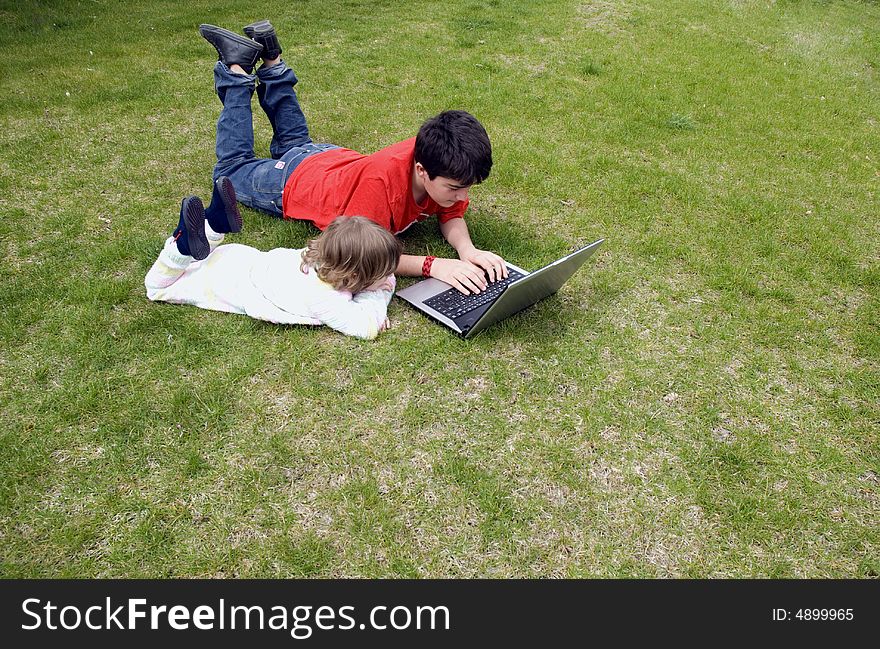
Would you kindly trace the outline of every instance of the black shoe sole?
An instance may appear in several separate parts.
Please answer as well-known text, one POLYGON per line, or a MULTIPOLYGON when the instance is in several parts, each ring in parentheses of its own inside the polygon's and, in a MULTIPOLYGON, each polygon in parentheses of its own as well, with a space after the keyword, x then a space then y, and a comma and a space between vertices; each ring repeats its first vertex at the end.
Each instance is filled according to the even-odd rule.
POLYGON ((197 260, 203 260, 210 254, 210 246, 205 231, 205 220, 204 207, 201 200, 195 196, 191 196, 184 199, 182 203, 181 210, 184 216, 184 224, 187 234, 187 241, 191 256, 197 260))
POLYGON ((262 45, 262 50, 261 56, 264 61, 278 58, 283 52, 278 41, 276 31, 273 25, 267 20, 261 20, 246 26, 243 29, 244 35, 262 45))
POLYGON ((243 31, 246 36, 252 39, 257 35, 265 35, 271 32, 274 33, 274 28, 268 20, 262 20, 250 24, 244 27, 243 31))
POLYGON ((242 218, 238 207, 236 194, 231 180, 225 176, 221 176, 216 182, 224 208, 224 212, 227 222, 228 229, 227 232, 233 233, 240 232, 242 228, 242 218))

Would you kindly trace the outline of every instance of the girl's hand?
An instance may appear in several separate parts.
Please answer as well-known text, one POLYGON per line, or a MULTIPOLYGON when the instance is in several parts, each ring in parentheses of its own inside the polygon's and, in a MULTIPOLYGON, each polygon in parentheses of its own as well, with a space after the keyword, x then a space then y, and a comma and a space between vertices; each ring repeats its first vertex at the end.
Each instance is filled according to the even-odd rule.
POLYGON ((383 332, 389 329, 391 325, 390 320, 390 319, 386 317, 382 324, 380 326, 378 331, 383 332))
POLYGON ((370 291, 383 290, 392 292, 395 290, 396 282, 394 275, 389 276, 381 279, 363 290, 370 291))

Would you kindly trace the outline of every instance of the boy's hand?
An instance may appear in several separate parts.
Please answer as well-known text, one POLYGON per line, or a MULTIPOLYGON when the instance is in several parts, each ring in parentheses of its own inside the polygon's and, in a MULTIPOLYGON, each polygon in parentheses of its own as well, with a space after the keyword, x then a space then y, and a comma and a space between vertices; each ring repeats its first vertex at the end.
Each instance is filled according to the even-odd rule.
POLYGON ((486 276, 482 269, 467 261, 444 258, 436 258, 433 263, 431 269, 431 276, 448 284, 465 294, 478 293, 486 288, 486 276))
POLYGON ((492 282, 508 277, 508 270, 505 262, 501 257, 491 252, 474 248, 461 255, 461 259, 484 270, 492 282))

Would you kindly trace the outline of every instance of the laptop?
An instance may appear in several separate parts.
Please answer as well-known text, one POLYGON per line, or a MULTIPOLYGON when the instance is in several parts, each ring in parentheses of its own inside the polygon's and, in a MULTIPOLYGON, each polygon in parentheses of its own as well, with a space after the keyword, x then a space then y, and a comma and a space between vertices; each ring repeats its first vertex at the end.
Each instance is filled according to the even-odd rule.
POLYGON ((456 332, 460 336, 467 339, 473 337, 490 326, 532 305, 556 292, 584 263, 605 240, 600 239, 532 273, 508 263, 509 277, 489 284, 482 293, 466 295, 442 281, 432 278, 420 281, 396 293, 397 297, 401 298, 426 315, 456 332))

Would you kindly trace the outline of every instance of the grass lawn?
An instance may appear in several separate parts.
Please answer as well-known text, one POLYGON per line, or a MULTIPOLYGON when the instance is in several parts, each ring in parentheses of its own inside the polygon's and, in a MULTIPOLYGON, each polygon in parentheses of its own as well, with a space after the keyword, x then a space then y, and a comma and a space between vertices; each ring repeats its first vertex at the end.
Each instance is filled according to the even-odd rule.
MULTIPOLYGON (((296 1, 264 13, 238 1, 0 0, 0 305, 0 575, 7 577, 878 577, 880 570, 880 6, 877 2, 635 0, 617 1, 296 1), (262 17, 275 23, 315 138, 370 152, 413 135, 424 119, 449 107, 470 110, 492 137, 495 162, 490 179, 473 190, 468 220, 475 243, 533 269, 582 244, 606 236, 606 246, 558 294, 466 343, 394 300, 391 331, 368 343, 323 329, 275 326, 242 317, 146 301, 142 279, 174 224, 184 194, 209 195, 219 101, 213 91, 214 50, 196 32, 201 21, 235 29, 262 17)), ((232 239, 261 248, 302 246, 315 230, 244 209, 245 231, 232 239)), ((431 221, 403 235, 408 253, 452 254, 431 221)), ((255 102, 257 154, 267 155, 271 129, 255 102)))

